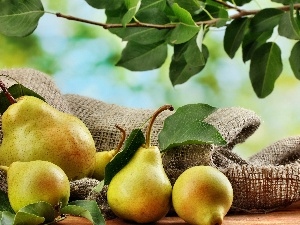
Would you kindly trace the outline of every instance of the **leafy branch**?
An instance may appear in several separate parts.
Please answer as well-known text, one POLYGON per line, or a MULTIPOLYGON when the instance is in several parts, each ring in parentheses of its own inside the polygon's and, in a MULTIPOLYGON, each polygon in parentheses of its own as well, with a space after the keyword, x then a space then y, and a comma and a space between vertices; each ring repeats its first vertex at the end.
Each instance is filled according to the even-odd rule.
MULTIPOLYGON (((122 28, 125 26, 121 23, 113 24, 98 22, 77 17, 71 15, 67 15, 59 12, 57 13, 48 12, 46 13, 54 14, 58 17, 73 21, 75 21, 84 23, 103 27, 105 29, 118 28, 122 28)), ((238 19, 246 16, 255 15, 261 11, 260 9, 256 10, 247 10, 241 9, 237 7, 231 6, 224 2, 217 0, 213 0, 224 6, 225 6, 229 9, 234 9, 239 12, 229 17, 230 20, 238 19)), ((165 29, 174 29, 177 25, 176 23, 170 24, 166 24, 162 25, 158 24, 145 23, 138 21, 135 22, 126 24, 126 27, 144 27, 148 28, 165 29)), ((204 21, 199 21, 194 24, 198 25, 205 25, 212 26, 216 24, 219 20, 222 20, 219 18, 214 18, 216 19, 212 19, 204 21)), ((280 7, 275 8, 283 11, 290 11, 290 6, 284 6, 280 7)), ((296 10, 300 9, 300 4, 295 4, 293 8, 296 10)))
POLYGON ((127 42, 126 46, 122 51, 121 57, 116 65, 135 71, 144 71, 159 68, 165 63, 168 53, 168 45, 175 48, 169 68, 169 77, 173 86, 187 82, 193 76, 201 72, 209 59, 209 49, 203 42, 206 35, 210 31, 209 27, 225 27, 225 33, 223 42, 224 50, 230 58, 234 58, 238 49, 242 48, 242 58, 244 62, 250 61, 249 77, 256 95, 261 98, 268 96, 273 91, 275 82, 283 70, 283 65, 281 57, 281 50, 277 43, 269 40, 276 28, 280 36, 290 39, 294 45, 290 53, 289 62, 296 78, 300 80, 300 64, 298 63, 300 56, 300 0, 271 0, 283 6, 256 10, 246 10, 244 6, 253 0, 206 0, 202 1, 194 0, 84 0, 91 6, 97 9, 104 9, 107 18, 106 22, 93 21, 61 13, 54 13, 45 11, 41 0, 32 0, 18 1, 2 0, 0 4, 0 33, 9 36, 28 36, 37 28, 39 19, 46 13, 50 13, 65 19, 100 26, 127 42), (229 12, 233 10, 237 13, 230 15, 229 12))

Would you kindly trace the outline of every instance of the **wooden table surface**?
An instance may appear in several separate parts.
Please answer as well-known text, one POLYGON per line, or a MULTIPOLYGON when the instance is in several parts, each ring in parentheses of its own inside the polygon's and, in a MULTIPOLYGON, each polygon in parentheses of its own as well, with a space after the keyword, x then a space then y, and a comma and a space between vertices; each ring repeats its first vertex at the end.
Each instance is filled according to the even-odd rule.
MULTIPOLYGON (((280 210, 264 214, 232 214, 226 215, 222 224, 223 225, 267 225, 265 224, 272 225, 292 225, 300 224, 300 200, 290 206, 280 210)), ((56 224, 59 225, 92 225, 92 223, 87 220, 83 218, 68 216, 66 219, 56 224)), ((188 224, 181 219, 177 217, 166 217, 153 224, 158 225, 184 225, 188 224)), ((129 225, 133 223, 127 223, 120 219, 115 219, 113 220, 106 221, 106 225, 129 225)))

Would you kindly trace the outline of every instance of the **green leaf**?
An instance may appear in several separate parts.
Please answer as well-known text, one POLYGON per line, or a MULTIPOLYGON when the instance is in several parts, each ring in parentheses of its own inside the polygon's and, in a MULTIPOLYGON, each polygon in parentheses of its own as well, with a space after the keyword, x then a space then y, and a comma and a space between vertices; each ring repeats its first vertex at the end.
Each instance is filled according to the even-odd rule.
MULTIPOLYGON (((165 39, 169 31, 169 29, 160 29, 141 27, 127 27, 126 29, 121 32, 123 33, 119 33, 119 37, 120 35, 124 41, 132 41, 140 44, 145 45, 156 43, 157 43, 165 39)), ((169 23, 168 17, 166 17, 166 16, 163 12, 156 8, 147 8, 147 9, 140 11, 136 14, 136 18, 141 22, 145 23, 160 24, 165 24, 169 23)))
POLYGON ((42 15, 43 17, 44 11, 43 6, 40 0, 2 0, 0 3, 0 33, 1 33, 7 36, 16 36, 21 37, 30 35, 36 28, 39 20, 42 15))
POLYGON ((195 25, 191 25, 181 24, 181 23, 176 25, 175 29, 172 30, 170 35, 168 39, 169 43, 174 44, 181 44, 186 42, 193 38, 199 31, 201 29, 197 26, 195 25))
POLYGON ((175 113, 165 119, 163 128, 159 134, 158 138, 159 144, 161 151, 165 151, 174 147, 179 146, 193 144, 211 144, 222 145, 227 143, 222 137, 215 127, 205 122, 204 123, 205 118, 215 111, 217 108, 210 106, 206 104, 188 104, 177 109, 175 113))
POLYGON ((200 72, 205 66, 209 55, 207 47, 204 45, 202 45, 202 53, 196 43, 196 36, 193 39, 186 43, 174 46, 174 52, 170 66, 169 73, 170 79, 173 86, 184 83, 193 76, 200 72))
POLYGON ((101 213, 96 201, 92 200, 78 200, 76 201, 70 202, 69 204, 61 209, 61 213, 66 214, 70 214, 70 215, 83 217, 87 219, 93 223, 95 225, 105 225, 105 221, 101 213))
POLYGON ((35 218, 39 217, 43 218, 45 222, 52 222, 55 220, 56 214, 56 213, 52 205, 46 202, 43 201, 35 203, 31 204, 30 204, 22 208, 17 212, 15 220, 19 220, 21 221, 24 219, 26 219, 31 217, 32 214, 34 219, 35 218))
POLYGON ((166 1, 164 0, 143 0, 141 4, 141 6, 139 12, 141 12, 145 10, 154 9, 156 9, 162 11, 165 9, 166 5, 166 1))
POLYGON ((291 4, 290 7, 290 12, 286 12, 281 18, 280 22, 279 23, 278 31, 279 35, 286 37, 286 38, 299 40, 300 38, 300 28, 298 22, 296 21, 300 19, 294 16, 293 4, 291 4))
MULTIPOLYGON (((20 84, 15 84, 8 88, 8 92, 16 99, 20 97, 25 95, 29 96, 33 96, 45 101, 45 99, 44 98, 33 91, 27 88, 20 84)), ((3 114, 10 105, 10 103, 7 98, 3 92, 1 92, 0 95, 0 114, 3 114)))
POLYGON ((145 144, 145 138, 142 131, 139 129, 134 129, 126 140, 124 144, 123 150, 116 155, 111 162, 108 163, 105 169, 105 173, 104 184, 108 185, 114 176, 126 165, 127 165, 135 153, 138 149, 140 147, 144 144, 145 144))
POLYGON ((249 21, 247 18, 239 18, 241 19, 236 19, 231 22, 227 27, 225 31, 224 40, 224 49, 230 58, 232 58, 234 57, 236 52, 239 48, 242 43, 249 21))
POLYGON ((176 3, 174 3, 171 8, 172 8, 173 11, 176 16, 181 23, 188 25, 195 26, 195 23, 191 15, 188 11, 181 7, 176 3))
POLYGON ((244 37, 242 46, 243 54, 243 61, 245 62, 252 58, 252 56, 255 50, 262 45, 265 44, 268 39, 272 36, 274 27, 278 24, 281 17, 283 13, 283 11, 277 9, 273 9, 267 8, 269 9, 264 9, 258 13, 251 19, 250 18, 249 28, 246 33, 244 37))
POLYGON ((260 33, 253 33, 249 32, 245 35, 242 46, 243 60, 245 62, 251 59, 252 56, 255 50, 266 42, 272 35, 273 31, 271 30, 268 31, 260 33))
POLYGON ((45 218, 44 217, 36 216, 36 215, 24 212, 17 212, 16 216, 15 214, 14 223, 11 225, 20 225, 18 224, 27 225, 37 225, 41 224, 45 222, 45 218))
POLYGON ((135 71, 143 71, 155 69, 160 67, 164 62, 167 56, 167 45, 164 41, 157 43, 146 45, 142 45, 138 43, 130 41, 123 50, 122 52, 121 59, 117 62, 116 66, 121 66, 130 70, 135 71))
POLYGON ((122 25, 125 27, 133 18, 139 9, 139 8, 141 4, 141 0, 125 0, 125 4, 128 10, 125 14, 122 19, 122 25))
POLYGON ((291 56, 290 54, 289 60, 292 70, 296 78, 300 80, 300 65, 299 61, 300 57, 300 41, 298 41, 293 47, 291 51, 291 56))
POLYGON ((283 68, 281 57, 281 53, 280 49, 276 43, 272 42, 268 42, 259 47, 254 53, 251 59, 250 68, 250 78, 253 88, 255 92, 258 97, 263 98, 270 94, 273 91, 275 82, 281 73, 283 68))
POLYGON ((1 190, 0 191, 0 212, 3 211, 8 211, 14 213, 13 209, 11 208, 7 193, 6 193, 1 190))
POLYGON ((181 7, 176 3, 174 3, 171 8, 174 14, 179 22, 176 26, 175 29, 172 30, 170 35, 168 39, 169 43, 174 44, 179 44, 184 43, 188 41, 194 37, 199 31, 200 29, 195 23, 191 15, 188 11, 181 7))
POLYGON ((0 225, 13 225, 14 222, 15 214, 11 212, 7 211, 2 211, 4 212, 0 212, 0 225))
POLYGON ((172 2, 177 4, 182 8, 186 10, 191 14, 193 14, 200 9, 201 4, 200 1, 194 0, 188 0, 190 1, 184 0, 175 0, 172 2))
POLYGON ((259 33, 274 29, 274 27, 278 25, 281 18, 284 13, 283 11, 278 9, 272 8, 267 8, 260 11, 251 19, 249 27, 251 32, 259 33))

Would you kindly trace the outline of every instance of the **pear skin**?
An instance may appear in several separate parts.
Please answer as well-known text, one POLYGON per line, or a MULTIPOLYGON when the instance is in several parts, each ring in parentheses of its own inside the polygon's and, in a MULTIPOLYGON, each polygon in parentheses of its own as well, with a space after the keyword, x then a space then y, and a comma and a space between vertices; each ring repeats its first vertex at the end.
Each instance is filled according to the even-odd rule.
POLYGON ((171 204, 171 200, 172 186, 164 170, 159 149, 156 147, 152 146, 148 148, 140 147, 128 164, 115 175, 108 186, 107 197, 108 203, 114 213, 119 217, 125 220, 132 221, 139 223, 148 223, 157 221, 166 215, 170 208, 171 204))
POLYGON ((32 203, 35 203, 40 201, 44 201, 50 204, 54 207, 62 207, 67 205, 70 195, 70 184, 68 179, 66 175, 62 169, 56 165, 50 162, 37 160, 38 161, 24 162, 15 162, 11 164, 8 168, 7 174, 8 190, 8 197, 11 205, 14 211, 17 212, 22 208, 32 203))
POLYGON ((0 165, 8 166, 15 161, 24 161, 41 160, 50 161, 59 166, 64 170, 70 180, 78 179, 89 176, 93 173, 95 162, 95 156, 96 150, 94 141, 90 132, 83 122, 73 115, 61 112, 38 98, 30 96, 23 96, 15 103, 9 106, 2 116, 2 122, 3 140, 0 149, 0 165))

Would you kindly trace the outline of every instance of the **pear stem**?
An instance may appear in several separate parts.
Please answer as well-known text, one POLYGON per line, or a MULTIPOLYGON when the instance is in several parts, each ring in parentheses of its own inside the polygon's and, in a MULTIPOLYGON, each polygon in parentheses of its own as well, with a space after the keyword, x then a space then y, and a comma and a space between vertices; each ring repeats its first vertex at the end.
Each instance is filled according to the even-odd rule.
POLYGON ((122 136, 121 135, 121 139, 116 149, 116 153, 118 153, 120 150, 125 140, 126 136, 126 131, 118 125, 117 124, 115 125, 117 129, 118 128, 121 132, 122 136))
POLYGON ((165 106, 161 106, 157 111, 155 111, 151 118, 147 129, 146 136, 146 141, 145 146, 147 150, 150 146, 151 142, 151 131, 155 120, 160 113, 166 110, 168 110, 173 111, 174 109, 172 105, 163 105, 165 106))
POLYGON ((9 167, 7 166, 0 166, 0 170, 4 170, 3 171, 7 172, 9 167))
POLYGON ((13 104, 17 102, 14 98, 9 92, 4 83, 0 80, 0 87, 10 103, 11 104, 13 104))

